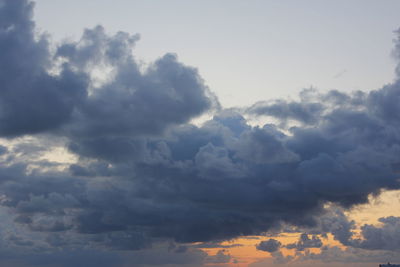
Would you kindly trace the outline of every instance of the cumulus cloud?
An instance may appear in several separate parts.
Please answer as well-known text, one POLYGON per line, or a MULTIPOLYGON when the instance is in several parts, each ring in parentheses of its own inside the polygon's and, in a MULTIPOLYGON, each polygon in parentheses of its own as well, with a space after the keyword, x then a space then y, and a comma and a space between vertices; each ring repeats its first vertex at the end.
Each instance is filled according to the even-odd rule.
POLYGON ((389 216, 391 217, 380 218, 379 221, 381 224, 380 226, 376 226, 368 224, 363 225, 361 228, 361 233, 362 239, 352 239, 350 245, 359 248, 371 250, 381 250, 396 251, 400 251, 400 217, 389 216))
POLYGON ((272 253, 278 251, 281 247, 282 243, 275 239, 269 239, 265 241, 261 241, 256 247, 258 250, 266 251, 272 253))
MULTIPOLYGON (((338 211, 332 218, 327 217, 326 202, 346 208, 367 202, 369 195, 400 188, 399 177, 400 150, 399 117, 400 81, 396 80, 380 89, 367 93, 360 91, 346 94, 336 91, 320 93, 312 88, 301 92, 299 101, 260 102, 243 112, 222 109, 195 69, 179 62, 175 54, 166 54, 145 68, 138 63, 133 53, 138 36, 121 32, 111 35, 101 26, 85 30, 81 39, 56 46, 54 53, 46 36, 36 35, 32 18, 33 4, 26 0, 0 0, 0 47, 3 52, 0 57, 0 135, 16 142, 14 137, 33 138, 36 142, 34 147, 20 146, 0 147, 0 156, 8 159, 0 163, 0 203, 15 220, 16 227, 35 237, 31 239, 11 238, 14 244, 30 244, 72 249, 83 248, 123 251, 144 251, 160 240, 183 243, 198 242, 219 242, 241 236, 260 234, 285 224, 303 228, 317 228, 319 232, 309 236, 307 232, 298 243, 290 245, 298 250, 321 246, 321 240, 314 235, 330 232, 343 244, 373 249, 390 249, 396 245, 375 238, 376 231, 394 231, 395 219, 382 220, 384 228, 365 226, 362 231, 365 240, 355 241, 351 232, 354 224, 338 211), (65 148, 78 159, 75 163, 59 165, 36 157, 49 149, 49 144, 65 148), (278 123, 252 127, 244 116, 273 116, 278 123), (192 119, 207 112, 215 112, 214 117, 198 127, 190 123, 192 119), (96 80, 96 70, 107 77, 101 81, 96 80)), ((231 257, 222 251, 211 259, 197 251, 188 258, 201 262, 227 262, 231 257)), ((281 245, 271 240, 260 243, 259 249, 276 253, 281 245)), ((168 264, 188 264, 184 257, 168 264)))
MULTIPOLYGON (((338 241, 344 245, 349 245, 352 238, 356 229, 356 222, 348 218, 344 212, 344 209, 336 206, 330 206, 323 215, 319 216, 317 220, 315 225, 311 227, 300 229, 298 230, 305 232, 303 235, 306 241, 309 235, 315 236, 315 235, 326 238, 328 233, 332 234, 333 238, 338 241)), ((316 244, 319 244, 319 238, 315 237, 316 244)), ((312 244, 315 241, 310 240, 312 244)))
POLYGON ((0 136, 14 136, 37 133, 56 128, 68 121, 75 107, 85 100, 87 94, 86 89, 88 81, 86 75, 72 70, 69 64, 62 65, 59 75, 49 75, 48 70, 52 64, 48 41, 45 36, 34 36, 34 23, 32 19, 32 13, 33 3, 26 1, 10 1, 2 0, 0 11, 0 48, 2 52, 0 58, 0 66, 2 70, 0 76, 1 89, 0 94, 0 136))
POLYGON ((298 242, 296 243, 292 243, 285 246, 286 248, 291 249, 295 249, 299 251, 302 251, 308 248, 318 248, 322 247, 323 244, 321 239, 318 236, 314 235, 310 238, 308 234, 302 233, 304 234, 301 234, 298 242))

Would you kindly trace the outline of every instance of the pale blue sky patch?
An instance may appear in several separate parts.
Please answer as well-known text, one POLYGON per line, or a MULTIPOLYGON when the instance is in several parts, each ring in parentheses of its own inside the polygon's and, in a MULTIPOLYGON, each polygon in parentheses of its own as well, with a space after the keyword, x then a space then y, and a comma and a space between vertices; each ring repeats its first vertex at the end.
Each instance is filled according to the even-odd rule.
POLYGON ((318 1, 314 0, 300 1, 226 1, 187 1, 179 0, 165 1, 91 0, 85 1, 37 0, 34 19, 40 28, 49 32, 57 41, 66 37, 78 39, 83 27, 92 27, 101 23, 110 33, 122 30, 131 33, 140 33, 141 39, 137 44, 135 55, 147 62, 151 61, 168 52, 177 53, 181 61, 198 68, 205 81, 218 96, 225 107, 249 105, 259 100, 284 97, 295 97, 299 90, 312 86, 323 90, 338 89, 346 91, 376 89, 393 80, 395 64, 390 55, 393 47, 394 32, 400 25, 398 13, 400 2, 395 0, 383 1, 360 0, 318 1))

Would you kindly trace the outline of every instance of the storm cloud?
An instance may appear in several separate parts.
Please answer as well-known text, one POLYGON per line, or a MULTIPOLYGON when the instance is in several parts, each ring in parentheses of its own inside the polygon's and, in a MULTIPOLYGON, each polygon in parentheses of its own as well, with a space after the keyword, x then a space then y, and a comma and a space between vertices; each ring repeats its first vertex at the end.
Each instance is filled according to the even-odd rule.
MULTIPOLYGON (((234 109, 224 110, 195 69, 179 62, 176 54, 166 54, 147 66, 140 65, 132 52, 139 36, 121 32, 111 35, 101 26, 85 30, 80 41, 57 44, 53 50, 46 36, 37 34, 32 19, 33 3, 26 0, 0 0, 0 135, 10 142, 31 137, 44 152, 52 149, 43 140, 51 139, 55 147, 66 149, 76 160, 72 163, 55 164, 44 159, 39 161, 32 152, 18 161, 18 145, 0 146, 0 181, 1 205, 12 214, 16 227, 23 229, 26 236, 11 239, 2 245, 4 252, 14 247, 29 249, 41 245, 46 252, 58 247, 74 249, 89 245, 93 249, 136 251, 148 249, 161 240, 180 243, 201 242, 217 242, 247 235, 258 235, 287 224, 305 228, 320 227, 321 231, 331 233, 343 244, 355 244, 350 231, 354 225, 339 214, 328 222, 326 203, 333 203, 346 209, 367 202, 370 195, 377 195, 384 190, 399 190, 400 142, 400 81, 396 80, 375 91, 346 93, 331 91, 323 93, 311 88, 301 92, 299 101, 278 100, 271 102, 259 102, 242 112, 234 109), (191 119, 212 112, 213 117, 200 125, 191 124, 191 119), (263 125, 251 126, 247 118, 274 118, 263 125), (102 80, 97 79, 96 72, 102 73, 102 80)), ((376 231, 392 231, 399 220, 395 218, 385 218, 382 230, 366 225, 362 230, 365 239, 356 246, 371 249, 398 249, 398 244, 376 239, 376 231)), ((186 257, 193 257, 200 263, 227 263, 232 258, 222 250, 212 259, 196 251, 171 264, 187 264, 186 257)), ((289 246, 298 250, 322 246, 319 237, 304 234, 298 242, 289 246)), ((271 252, 277 251, 281 245, 271 240, 260 243, 259 249, 271 252)))

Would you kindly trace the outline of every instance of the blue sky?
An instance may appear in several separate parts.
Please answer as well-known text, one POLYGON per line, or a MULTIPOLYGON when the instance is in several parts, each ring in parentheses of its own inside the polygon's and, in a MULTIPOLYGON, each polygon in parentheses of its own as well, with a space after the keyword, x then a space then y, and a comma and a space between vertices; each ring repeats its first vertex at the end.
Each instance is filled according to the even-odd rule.
POLYGON ((117 1, 99 0, 80 1, 38 0, 35 12, 35 20, 40 28, 51 33, 54 39, 61 40, 67 37, 74 39, 79 38, 83 27, 92 27, 98 24, 104 25, 107 31, 111 33, 122 30, 132 33, 140 33, 142 40, 136 44, 135 56, 146 61, 153 60, 168 52, 175 52, 183 62, 198 68, 205 81, 218 96, 225 106, 249 105, 261 99, 288 97, 295 97, 299 90, 312 86, 323 90, 338 89, 346 91, 376 89, 393 80, 395 61, 390 57, 393 47, 394 31, 400 26, 400 19, 398 13, 400 2, 391 0, 387 1, 354 0, 350 1, 236 1, 176 1, 133 1, 121 0, 117 1))

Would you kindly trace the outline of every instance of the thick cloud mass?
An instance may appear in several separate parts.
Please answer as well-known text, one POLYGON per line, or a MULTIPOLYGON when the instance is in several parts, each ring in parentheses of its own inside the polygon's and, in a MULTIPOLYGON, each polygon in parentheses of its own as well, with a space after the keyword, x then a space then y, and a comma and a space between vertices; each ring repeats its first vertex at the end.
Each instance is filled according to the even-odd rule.
POLYGON ((100 25, 93 29, 87 29, 79 42, 64 44, 58 48, 57 57, 63 58, 77 69, 83 72, 90 72, 96 66, 112 68, 111 78, 106 81, 102 86, 91 90, 90 96, 79 110, 74 122, 70 125, 72 134, 92 139, 97 136, 131 136, 143 134, 158 134, 169 125, 183 123, 209 109, 216 100, 207 96, 211 96, 198 74, 196 69, 182 65, 174 54, 167 54, 152 64, 143 72, 131 53, 138 38, 137 34, 132 36, 123 32, 119 32, 113 36, 108 36, 100 25))
POLYGON ((76 73, 70 69, 69 64, 65 64, 58 75, 50 75, 47 71, 52 64, 49 52, 49 45, 45 36, 34 36, 34 24, 31 20, 32 14, 32 4, 25 1, 2 1, 0 11, 0 87, 0 136, 13 136, 40 132, 58 127, 68 120, 75 106, 86 98, 87 77, 82 73, 76 73))
MULTIPOLYGON (((101 26, 86 30, 78 42, 63 43, 52 50, 45 36, 36 36, 32 18, 33 3, 23 0, 0 0, 0 134, 4 137, 29 136, 38 140, 34 152, 21 153, 22 146, 0 147, 0 180, 1 204, 13 215, 14 223, 26 232, 22 237, 10 237, 3 246, 8 250, 16 247, 31 255, 28 248, 33 245, 46 252, 58 248, 73 249, 85 246, 98 249, 137 250, 149 248, 155 241, 188 242, 216 242, 240 236, 260 234, 283 223, 304 227, 320 227, 322 232, 331 232, 341 243, 371 249, 398 246, 376 237, 377 228, 366 226, 361 230, 366 240, 354 240, 350 232, 354 224, 339 215, 333 218, 324 218, 326 203, 334 203, 345 208, 368 202, 368 196, 386 190, 399 189, 400 151, 400 84, 398 80, 370 93, 356 92, 347 94, 336 91, 321 93, 312 89, 301 92, 299 101, 259 102, 245 111, 221 110, 217 100, 204 84, 196 69, 180 64, 174 54, 167 54, 146 67, 138 63, 132 53, 139 36, 121 32, 109 36, 101 26), (36 156, 51 149, 50 142, 59 146, 63 145, 80 160, 67 166, 48 161, 36 156), (244 116, 272 116, 277 123, 251 127, 244 116), (189 124, 192 118, 214 110, 215 116, 201 126, 189 124)), ((299 250, 322 246, 319 237, 304 234, 299 242, 290 246, 299 250)), ((214 259, 206 259, 200 255, 203 262, 217 263, 230 261, 230 256, 220 252, 214 259)), ((260 244, 259 249, 274 252, 281 246, 270 241, 260 244)), ((387 218, 383 230, 392 231, 398 220, 387 218)))

